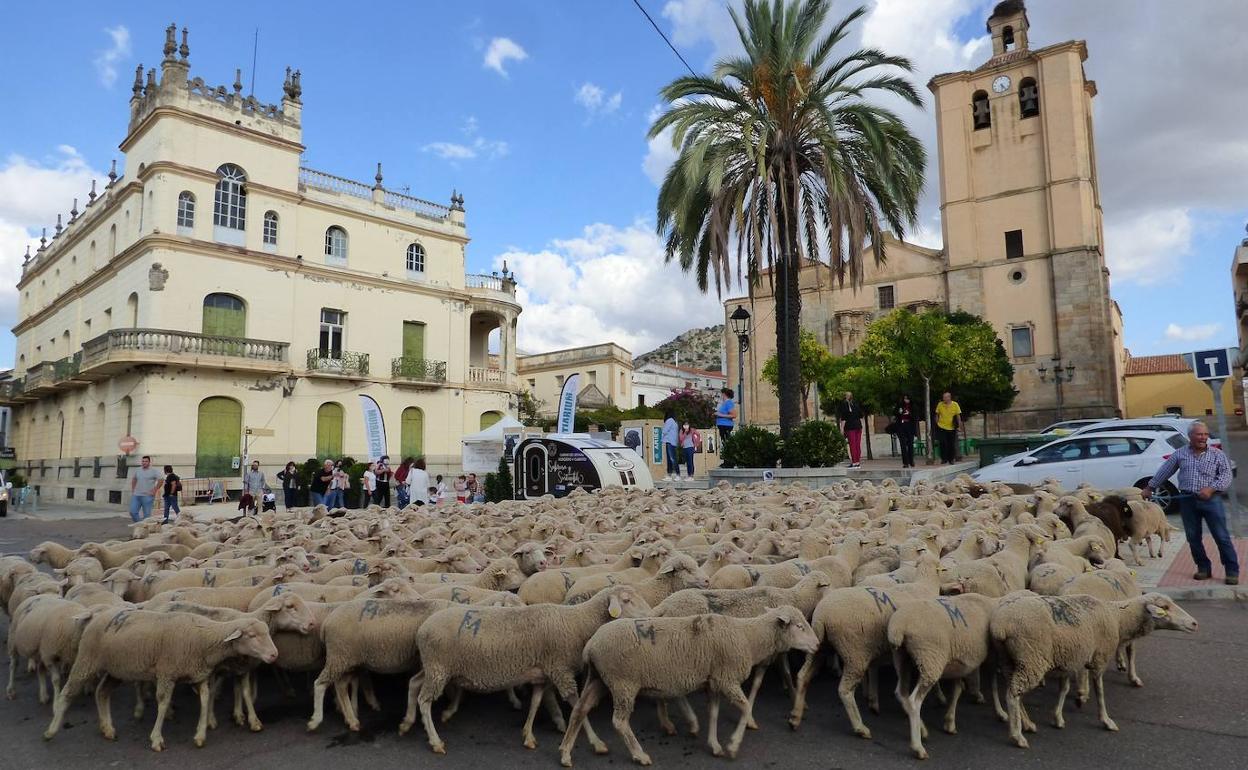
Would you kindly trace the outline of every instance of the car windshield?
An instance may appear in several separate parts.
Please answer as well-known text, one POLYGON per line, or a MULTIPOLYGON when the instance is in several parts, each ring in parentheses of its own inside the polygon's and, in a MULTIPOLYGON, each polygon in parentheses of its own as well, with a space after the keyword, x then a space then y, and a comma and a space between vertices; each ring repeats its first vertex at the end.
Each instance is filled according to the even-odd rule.
POLYGON ((1171 435, 1166 438, 1167 443, 1174 449, 1179 449, 1189 444, 1188 439, 1182 435, 1177 433, 1171 435))

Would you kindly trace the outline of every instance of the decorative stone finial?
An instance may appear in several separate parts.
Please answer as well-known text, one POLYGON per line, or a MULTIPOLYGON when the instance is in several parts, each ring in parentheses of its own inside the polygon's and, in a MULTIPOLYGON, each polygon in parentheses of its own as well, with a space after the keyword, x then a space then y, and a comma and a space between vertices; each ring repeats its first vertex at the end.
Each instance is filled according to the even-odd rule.
POLYGON ((77 200, 76 196, 73 200, 73 205, 71 209, 70 216, 70 222, 75 221, 79 213, 77 206, 77 200))
POLYGON ((295 70, 292 76, 292 82, 290 96, 292 100, 298 102, 300 99, 302 91, 301 84, 301 70, 295 70))
POLYGON ((89 201, 89 205, 94 202, 95 198, 97 197, 96 188, 96 180, 92 178, 91 187, 88 195, 89 201))
POLYGON ((283 93, 288 98, 292 98, 291 94, 292 84, 291 74, 292 70, 290 66, 285 67, 285 78, 283 84, 283 93))
POLYGON ((23 263, 23 267, 29 264, 32 258, 30 251, 30 245, 31 244, 27 243, 23 263))
POLYGON ((174 54, 176 50, 176 46, 175 37, 177 28, 175 23, 171 23, 166 29, 166 38, 163 49, 165 61, 170 62, 174 60, 174 54))
POLYGON ((236 95, 240 95, 243 87, 241 81, 241 68, 236 68, 236 76, 235 80, 233 84, 233 89, 236 95))
POLYGON ((63 230, 62 219, 62 215, 58 213, 55 227, 55 231, 54 238, 59 236, 63 230))
POLYGON ((42 230, 40 241, 40 245, 37 251, 40 252, 45 251, 47 242, 46 233, 46 226, 42 230))
POLYGON ((116 161, 114 157, 111 161, 110 171, 108 175, 109 181, 106 187, 108 188, 112 188, 118 176, 116 169, 116 161))
POLYGON ((450 209, 454 211, 464 211, 464 197, 453 190, 451 198, 451 204, 450 209))
POLYGON ((143 89, 143 66, 141 63, 136 66, 134 84, 133 82, 132 93, 135 98, 139 97, 143 89))
POLYGON ((183 27, 181 33, 181 44, 179 48, 179 54, 182 61, 186 62, 189 56, 188 33, 187 27, 183 27))
POLYGON ((375 177, 375 184, 373 189, 378 190, 382 189, 383 176, 382 173, 382 166, 381 162, 377 162, 377 169, 375 177))
POLYGON ((152 93, 156 90, 157 86, 155 75, 155 68, 151 68, 148 70, 144 94, 152 93))

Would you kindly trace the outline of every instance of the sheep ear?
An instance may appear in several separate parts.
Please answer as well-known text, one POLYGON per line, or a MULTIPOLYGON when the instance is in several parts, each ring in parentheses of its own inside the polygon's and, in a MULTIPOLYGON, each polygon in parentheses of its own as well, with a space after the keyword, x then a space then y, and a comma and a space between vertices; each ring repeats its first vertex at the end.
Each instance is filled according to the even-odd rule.
POLYGON ((1156 619, 1167 617, 1169 613, 1167 609, 1155 603, 1150 602, 1146 604, 1146 608, 1150 616, 1156 619))
POLYGON ((240 638, 242 634, 241 630, 237 629, 233 631, 223 639, 223 642, 230 642, 240 638))
POLYGON ((786 614, 782 614, 777 617, 777 622, 778 626, 783 627, 787 627, 790 623, 790 618, 786 614))

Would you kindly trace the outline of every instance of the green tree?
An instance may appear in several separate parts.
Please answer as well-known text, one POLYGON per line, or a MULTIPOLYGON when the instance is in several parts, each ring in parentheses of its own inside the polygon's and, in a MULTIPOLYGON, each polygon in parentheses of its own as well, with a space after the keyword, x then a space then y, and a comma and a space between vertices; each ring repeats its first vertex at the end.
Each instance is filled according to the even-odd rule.
POLYGON ((752 293, 764 278, 772 284, 775 298, 780 430, 785 438, 801 419, 799 271, 806 265, 824 264, 841 283, 861 284, 864 252, 869 243, 876 264, 885 261, 883 230, 890 229, 900 237, 914 223, 927 160, 921 143, 895 113, 870 101, 879 94, 921 106, 921 97, 906 75, 913 70, 909 60, 869 48, 841 53, 853 26, 867 11, 861 7, 827 27, 828 0, 745 0, 741 13, 730 8, 745 54, 719 60, 711 76, 679 77, 660 92, 671 107, 651 125, 652 138, 670 129, 678 156, 660 188, 657 205, 657 230, 665 239, 666 259, 695 274, 701 291, 743 281, 752 293))
MULTIPOLYGON (((809 419, 810 415, 808 407, 809 391, 812 384, 821 382, 827 378, 833 361, 832 355, 818 340, 814 333, 804 329, 800 331, 799 346, 799 381, 803 419, 809 419)), ((762 379, 771 386, 774 394, 779 398, 780 392, 779 361, 774 353, 764 364, 761 374, 762 379)))
POLYGON ((543 425, 545 421, 541 413, 541 409, 545 405, 544 401, 536 398, 531 391, 521 390, 518 396, 518 416, 523 425, 531 427, 543 425))
POLYGON ((673 411, 676 419, 679 423, 689 422, 692 427, 701 428, 709 428, 714 425, 714 418, 716 403, 710 396, 698 390, 690 388, 674 389, 669 396, 653 405, 655 410, 662 416, 669 408, 673 411))

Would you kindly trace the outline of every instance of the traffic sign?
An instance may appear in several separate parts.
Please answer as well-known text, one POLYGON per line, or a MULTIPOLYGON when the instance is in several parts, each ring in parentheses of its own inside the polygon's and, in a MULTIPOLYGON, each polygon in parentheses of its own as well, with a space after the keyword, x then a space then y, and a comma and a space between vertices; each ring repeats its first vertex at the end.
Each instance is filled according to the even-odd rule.
POLYGON ((127 435, 119 440, 118 445, 121 452, 126 455, 130 454, 139 446, 139 442, 133 436, 127 435))
POLYGON ((1237 357, 1237 349, 1220 348, 1211 350, 1197 351, 1185 355, 1193 369, 1197 379, 1204 380, 1226 379, 1230 377, 1232 365, 1237 357))

